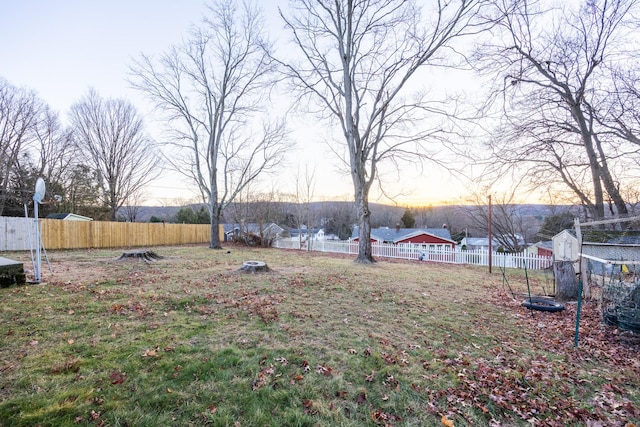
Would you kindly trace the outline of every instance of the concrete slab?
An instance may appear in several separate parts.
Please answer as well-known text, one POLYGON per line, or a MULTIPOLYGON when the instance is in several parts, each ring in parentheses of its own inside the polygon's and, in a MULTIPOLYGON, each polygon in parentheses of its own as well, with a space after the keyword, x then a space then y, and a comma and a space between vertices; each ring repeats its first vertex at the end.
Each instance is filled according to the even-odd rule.
POLYGON ((9 265, 13 265, 18 264, 22 266, 24 264, 21 262, 17 261, 2 257, 0 257, 0 267, 9 265))
POLYGON ((14 285, 21 285, 25 284, 26 280, 23 263, 21 262, 2 257, 0 257, 0 288, 8 287, 14 285))

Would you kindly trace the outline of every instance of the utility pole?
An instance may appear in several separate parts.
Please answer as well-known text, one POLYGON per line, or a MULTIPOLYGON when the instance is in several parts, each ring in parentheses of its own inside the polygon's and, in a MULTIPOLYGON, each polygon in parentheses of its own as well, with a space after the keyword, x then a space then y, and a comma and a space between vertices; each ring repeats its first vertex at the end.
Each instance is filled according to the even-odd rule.
POLYGON ((489 253, 488 255, 489 271, 490 275, 492 272, 492 249, 493 251, 492 244, 492 197, 493 196, 489 195, 488 216, 488 247, 489 253))

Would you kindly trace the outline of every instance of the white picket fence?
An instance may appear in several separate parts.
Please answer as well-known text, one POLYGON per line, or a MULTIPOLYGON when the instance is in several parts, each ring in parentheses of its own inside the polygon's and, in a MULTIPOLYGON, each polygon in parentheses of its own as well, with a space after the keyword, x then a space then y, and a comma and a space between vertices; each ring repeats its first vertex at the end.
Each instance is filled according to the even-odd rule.
MULTIPOLYGON (((464 264, 484 266, 489 266, 489 252, 485 250, 476 250, 470 251, 456 249, 452 250, 446 249, 420 249, 399 245, 380 243, 372 243, 372 253, 374 257, 381 257, 406 259, 455 264, 464 264)), ((322 252, 340 253, 358 255, 358 242, 346 241, 330 241, 318 240, 312 241, 308 247, 306 242, 301 242, 296 239, 278 239, 273 243, 273 247, 285 249, 308 250, 322 252)), ((519 253, 504 253, 492 252, 492 266, 510 268, 526 268, 530 270, 543 270, 552 267, 552 257, 533 255, 525 252, 519 253)))

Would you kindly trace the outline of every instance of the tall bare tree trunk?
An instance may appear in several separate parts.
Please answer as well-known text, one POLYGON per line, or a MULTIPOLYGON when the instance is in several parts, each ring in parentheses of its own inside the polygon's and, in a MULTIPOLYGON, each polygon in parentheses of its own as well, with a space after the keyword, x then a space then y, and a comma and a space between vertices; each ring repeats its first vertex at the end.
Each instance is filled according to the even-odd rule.
MULTIPOLYGON (((423 21, 419 2, 400 0, 364 1, 349 0, 337 1, 298 0, 290 15, 280 10, 280 14, 293 37, 301 55, 277 60, 306 102, 308 96, 320 109, 323 120, 330 117, 340 124, 349 158, 336 151, 350 168, 358 217, 359 254, 355 262, 373 263, 370 233, 369 190, 378 177, 378 163, 386 161, 397 166, 402 162, 414 163, 435 160, 431 144, 447 133, 440 127, 422 126, 441 114, 429 105, 434 101, 424 96, 409 97, 407 84, 418 70, 429 65, 451 67, 456 61, 441 52, 454 53, 450 46, 456 39, 479 33, 489 27, 483 7, 492 7, 491 0, 455 0, 426 5, 429 17, 423 21)), ((453 113, 447 115, 448 119, 455 117, 453 113)))
POLYGON ((359 252, 355 262, 360 263, 373 263, 375 261, 372 255, 371 237, 370 214, 368 203, 368 195, 364 185, 356 183, 356 189, 355 200, 357 208, 358 220, 358 242, 359 252))
POLYGON ((222 212, 222 207, 218 201, 218 190, 216 176, 218 170, 214 169, 211 175, 210 182, 211 194, 210 192, 209 206, 211 222, 210 223, 211 227, 210 232, 210 242, 209 249, 222 249, 219 230, 219 226, 222 212))

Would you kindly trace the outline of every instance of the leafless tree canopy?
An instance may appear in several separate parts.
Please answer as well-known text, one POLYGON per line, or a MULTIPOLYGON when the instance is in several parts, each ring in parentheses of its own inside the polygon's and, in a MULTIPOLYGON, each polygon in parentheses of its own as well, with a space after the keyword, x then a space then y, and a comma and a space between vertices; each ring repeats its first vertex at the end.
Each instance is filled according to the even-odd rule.
POLYGON ((2 215, 8 198, 8 192, 10 188, 10 182, 12 175, 19 166, 20 157, 34 141, 34 131, 38 121, 38 115, 42 105, 33 92, 13 86, 7 81, 0 77, 0 215, 2 215))
POLYGON ((212 4, 202 27, 193 30, 189 38, 183 45, 173 47, 156 62, 145 56, 141 57, 132 68, 134 87, 144 92, 167 118, 170 126, 166 135, 167 151, 174 168, 195 183, 210 210, 212 225, 210 247, 221 248, 218 226, 223 209, 250 183, 263 174, 276 170, 284 155, 286 134, 283 122, 266 121, 268 90, 272 84, 273 64, 268 55, 269 45, 262 37, 263 23, 259 11, 251 4, 226 0, 212 4))
POLYGON ((111 220, 116 220, 117 211, 125 202, 145 185, 158 176, 160 171, 153 141, 145 134, 142 118, 128 101, 120 99, 103 99, 92 89, 82 100, 72 106, 70 112, 70 119, 73 129, 74 143, 87 165, 97 172, 97 178, 102 202, 109 207, 111 220))
MULTIPOLYGON (((521 212, 522 205, 515 196, 515 192, 508 193, 496 194, 492 196, 491 215, 492 233, 491 238, 498 243, 498 247, 494 247, 493 251, 501 248, 506 252, 519 253, 523 251, 527 243, 538 240, 536 234, 538 227, 534 218, 521 212)), ((480 233, 477 237, 484 237, 489 236, 489 207, 485 196, 487 192, 483 191, 470 196, 468 205, 462 206, 457 210, 466 223, 468 228, 480 233)))
POLYGON ((502 121, 489 144, 493 150, 494 171, 498 176, 513 168, 524 169, 532 185, 568 189, 588 211, 591 217, 602 218, 605 214, 605 202, 609 200, 612 213, 624 215, 628 212, 621 190, 621 173, 629 164, 629 159, 637 158, 637 123, 625 108, 631 107, 632 93, 613 71, 628 66, 638 41, 630 36, 628 21, 637 2, 630 0, 593 0, 574 8, 561 2, 534 1, 502 2, 504 18, 495 37, 479 51, 478 58, 486 73, 500 73, 495 80, 500 85, 494 93, 502 108, 502 121))
POLYGON ((430 156, 429 141, 438 136, 443 129, 416 130, 415 124, 418 120, 432 118, 443 112, 444 108, 433 104, 426 97, 412 96, 408 83, 420 68, 427 65, 446 65, 455 57, 454 43, 456 39, 479 32, 484 28, 484 21, 479 15, 480 7, 489 3, 479 0, 446 1, 430 4, 423 21, 421 9, 411 0, 377 0, 361 1, 300 0, 290 2, 290 11, 280 13, 303 60, 281 59, 288 76, 305 98, 317 103, 319 115, 338 124, 343 134, 347 155, 344 159, 352 177, 358 214, 360 247, 357 262, 372 262, 370 238, 370 214, 368 206, 369 191, 376 178, 381 162, 419 161, 430 156))
POLYGON ((37 150, 39 155, 37 159, 36 171, 38 175, 43 177, 46 182, 51 183, 62 183, 66 178, 72 169, 77 163, 70 130, 63 127, 57 114, 52 111, 47 105, 41 109, 37 125, 34 129, 34 150, 37 150))

